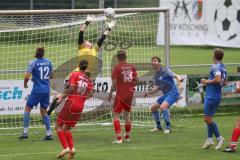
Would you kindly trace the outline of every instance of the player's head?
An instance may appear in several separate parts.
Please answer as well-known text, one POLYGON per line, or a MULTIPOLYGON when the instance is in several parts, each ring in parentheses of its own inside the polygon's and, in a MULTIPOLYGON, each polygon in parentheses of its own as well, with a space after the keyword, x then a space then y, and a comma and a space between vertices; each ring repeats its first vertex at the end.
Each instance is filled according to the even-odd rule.
POLYGON ((85 71, 87 69, 88 65, 88 61, 86 60, 81 60, 79 64, 79 67, 80 71, 85 71))
POLYGON ((118 61, 126 61, 127 57, 126 55, 126 51, 124 50, 119 50, 117 53, 117 57, 118 61))
POLYGON ((158 69, 161 65, 161 59, 159 57, 155 56, 154 57, 153 56, 151 60, 153 69, 158 69))
POLYGON ((45 50, 44 52, 44 48, 45 47, 41 46, 36 48, 35 57, 38 58, 43 58, 44 54, 45 50))
POLYGON ((215 48, 213 54, 214 52, 213 60, 216 61, 222 61, 222 60, 224 56, 224 51, 223 50, 219 48, 215 48))
POLYGON ((91 49, 93 48, 93 44, 90 42, 86 40, 84 42, 84 47, 91 49))

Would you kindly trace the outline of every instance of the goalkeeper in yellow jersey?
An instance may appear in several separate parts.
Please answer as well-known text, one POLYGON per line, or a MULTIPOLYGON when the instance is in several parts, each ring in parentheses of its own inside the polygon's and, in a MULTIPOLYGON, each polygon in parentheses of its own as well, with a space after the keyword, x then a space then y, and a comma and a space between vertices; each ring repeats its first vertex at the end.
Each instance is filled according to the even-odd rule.
POLYGON ((91 15, 88 15, 84 24, 81 26, 79 34, 78 45, 78 53, 79 61, 84 59, 88 61, 90 63, 86 72, 92 77, 97 76, 98 70, 98 52, 103 43, 107 36, 115 25, 115 21, 111 21, 110 23, 107 23, 107 27, 104 32, 98 40, 96 45, 93 46, 93 44, 83 38, 84 32, 89 24, 94 20, 95 16, 91 15))
MULTIPOLYGON (((78 43, 78 63, 82 60, 87 60, 88 62, 88 67, 86 71, 86 73, 89 77, 93 78, 97 76, 99 70, 98 67, 99 63, 98 58, 98 52, 103 43, 107 36, 115 25, 115 21, 110 21, 112 22, 107 23, 107 27, 101 36, 98 40, 96 45, 94 47, 92 43, 88 41, 83 39, 84 32, 89 24, 94 20, 95 16, 91 15, 87 15, 87 17, 85 23, 81 26, 79 34, 78 43)), ((50 105, 49 110, 48 108, 47 114, 50 115, 51 113, 59 104, 57 100, 58 100, 57 96, 50 105)), ((68 75, 65 79, 65 87, 69 86, 68 85, 68 81, 69 77, 68 75)), ((75 71, 79 71, 79 67, 78 66, 75 70, 75 71)))

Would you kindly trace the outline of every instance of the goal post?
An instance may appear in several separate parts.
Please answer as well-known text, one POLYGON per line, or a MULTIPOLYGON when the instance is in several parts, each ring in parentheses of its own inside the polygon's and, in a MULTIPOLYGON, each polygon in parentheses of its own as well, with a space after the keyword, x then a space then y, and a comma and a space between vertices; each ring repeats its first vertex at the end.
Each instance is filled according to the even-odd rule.
MULTIPOLYGON (((42 44, 46 50, 46 57, 53 62, 54 70, 61 77, 58 85, 62 85, 65 76, 69 74, 77 63, 78 51, 78 34, 81 26, 84 22, 87 14, 92 14, 96 16, 95 20, 89 25, 84 34, 84 39, 89 41, 95 44, 105 28, 106 24, 109 20, 104 17, 104 9, 66 9, 62 10, 10 10, 0 11, 0 51, 1 55, 0 60, 0 129, 7 128, 17 128, 22 127, 22 117, 27 97, 30 94, 31 86, 27 90, 23 88, 23 75, 29 61, 33 59, 34 53, 37 45, 42 44)), ((95 79, 95 88, 96 95, 107 95, 110 89, 111 71, 112 67, 115 63, 116 53, 119 49, 125 49, 128 54, 128 61, 136 66, 140 76, 144 76, 149 71, 151 56, 159 56, 167 67, 170 67, 170 21, 168 8, 115 8, 117 24, 107 37, 102 47, 102 56, 101 60, 103 64, 101 70, 101 77, 95 79), (164 45, 157 45, 157 36, 160 18, 164 18, 164 26, 160 26, 164 31, 164 45), (97 93, 99 89, 101 92, 97 93)), ((104 98, 100 101, 89 101, 83 113, 82 119, 79 124, 86 125, 108 123, 112 121, 111 106, 104 98)), ((149 125, 153 123, 148 104, 143 101, 133 107, 132 118, 135 125, 149 125)), ((39 112, 39 107, 36 106, 32 111, 30 125, 32 127, 38 127, 42 126, 42 121, 39 112)), ((51 122, 54 122, 56 115, 51 115, 51 122)), ((151 99, 147 101, 149 103, 154 100, 151 99)))

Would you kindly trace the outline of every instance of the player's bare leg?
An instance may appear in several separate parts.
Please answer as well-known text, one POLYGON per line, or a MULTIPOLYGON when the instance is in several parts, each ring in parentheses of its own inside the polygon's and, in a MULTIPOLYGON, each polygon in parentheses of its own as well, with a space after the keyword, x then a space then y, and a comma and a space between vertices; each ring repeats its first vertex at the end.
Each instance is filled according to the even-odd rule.
POLYGON ((128 111, 124 111, 123 116, 124 116, 125 124, 125 132, 124 137, 127 142, 130 142, 130 136, 131 128, 131 124, 130 113, 128 111))
POLYGON ((56 130, 59 140, 60 141, 63 148, 61 152, 57 155, 57 158, 63 158, 64 156, 70 152, 70 149, 68 145, 64 129, 62 128, 64 127, 62 127, 57 124, 56 125, 56 130))
POLYGON ((114 111, 114 116, 113 121, 115 122, 113 122, 116 135, 116 139, 111 143, 115 144, 121 144, 122 143, 122 139, 121 126, 119 118, 119 113, 115 112, 114 111))
POLYGON ((161 106, 157 103, 156 103, 152 105, 151 108, 152 114, 154 119, 156 123, 156 127, 150 130, 150 132, 155 132, 162 131, 161 123, 160 119, 160 115, 158 111, 160 107, 161 106))
POLYGON ((160 110, 161 110, 163 114, 163 118, 165 122, 166 127, 164 131, 164 134, 169 134, 171 132, 170 123, 170 114, 168 109, 169 107, 169 103, 167 101, 163 101, 163 102, 160 106, 160 110))

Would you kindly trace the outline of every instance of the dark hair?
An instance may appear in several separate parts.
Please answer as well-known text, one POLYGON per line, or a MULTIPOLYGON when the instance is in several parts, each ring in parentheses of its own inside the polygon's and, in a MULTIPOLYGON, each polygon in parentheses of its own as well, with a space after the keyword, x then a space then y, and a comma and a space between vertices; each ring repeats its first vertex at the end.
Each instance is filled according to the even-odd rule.
POLYGON ((224 52, 223 49, 217 48, 215 48, 214 51, 214 55, 215 59, 221 61, 222 60, 224 56, 224 52))
POLYGON ((79 64, 79 67, 81 71, 85 71, 87 69, 88 65, 88 61, 86 60, 81 60, 79 64))
POLYGON ((118 60, 122 61, 126 60, 127 56, 126 55, 126 51, 124 50, 120 50, 117 52, 117 56, 118 60))
POLYGON ((35 57, 38 58, 42 58, 44 55, 44 47, 40 47, 36 48, 36 50, 35 57))
POLYGON ((161 63, 161 59, 157 56, 153 56, 151 60, 152 61, 155 59, 157 59, 158 62, 161 63))

